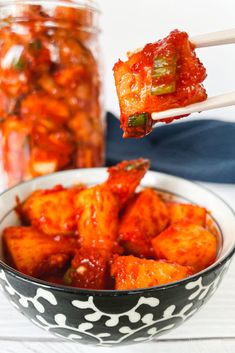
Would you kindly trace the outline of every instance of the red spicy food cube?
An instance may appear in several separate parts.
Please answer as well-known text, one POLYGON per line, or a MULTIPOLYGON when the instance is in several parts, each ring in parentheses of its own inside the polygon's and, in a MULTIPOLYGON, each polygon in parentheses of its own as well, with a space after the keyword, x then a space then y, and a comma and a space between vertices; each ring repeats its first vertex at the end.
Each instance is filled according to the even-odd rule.
POLYGON ((160 261, 141 259, 137 258, 133 256, 118 256, 114 261, 112 265, 111 273, 115 280, 115 290, 129 290, 133 289, 150 287, 164 284, 182 279, 191 275, 192 271, 190 267, 178 265, 180 264, 170 263, 166 261, 160 261))
MULTIPOLYGON (((196 56, 194 46, 189 40, 187 33, 174 30, 167 37, 152 44, 148 44, 141 50, 137 52, 129 54, 128 60, 124 62, 120 60, 114 65, 114 75, 121 113, 121 126, 124 132, 124 137, 143 137, 152 131, 153 122, 151 118, 151 113, 184 106, 205 100, 207 95, 202 83, 206 76, 206 71, 202 64, 196 56)), ((167 118, 164 122, 171 122, 175 118, 167 118)))
POLYGON ((73 234, 76 230, 77 225, 76 221, 75 202, 76 197, 85 187, 81 185, 67 189, 64 188, 60 185, 56 185, 53 189, 45 190, 36 190, 29 196, 23 204, 18 206, 19 212, 23 220, 39 229, 48 235, 69 234, 73 234))
POLYGON ((193 267, 195 273, 204 269, 209 266, 215 261, 217 253, 217 241, 216 236, 201 226, 194 224, 187 220, 178 222, 172 225, 159 235, 152 240, 153 248, 157 259, 165 259, 169 261, 175 262, 181 265, 189 266, 193 267))
POLYGON ((173 202, 168 202, 167 205, 170 221, 171 224, 175 223, 179 221, 186 220, 190 221, 195 224, 197 224, 203 227, 205 227, 206 223, 206 209, 202 207, 196 205, 188 204, 184 204, 173 202))
POLYGON ((113 166, 108 169, 109 176, 106 182, 107 187, 111 190, 111 192, 119 199, 120 209, 134 193, 137 187, 144 176, 148 170, 150 166, 150 162, 148 159, 141 158, 134 160, 123 161, 114 166, 113 166))
POLYGON ((119 246, 117 242, 118 232, 118 213, 119 211, 118 202, 116 198, 104 184, 92 187, 82 191, 75 197, 75 207, 77 223, 77 229, 81 246, 85 248, 93 248, 105 250, 111 252, 118 252, 119 246))
POLYGON ((3 237, 4 253, 9 263, 17 270, 25 274, 40 278, 44 276, 56 276, 62 274, 69 262, 69 261, 73 256, 78 245, 78 241, 76 236, 64 236, 62 235, 54 237, 46 235, 40 231, 32 227, 9 227, 4 230, 3 237))
POLYGON ((67 271, 64 277, 64 283, 67 285, 76 287, 80 288, 95 289, 109 289, 112 284, 112 280, 110 274, 109 267, 110 269, 109 261, 110 257, 110 253, 96 249, 92 248, 82 248, 77 251, 75 256, 72 261, 71 266, 67 271))
POLYGON ((169 222, 168 211, 165 204, 153 189, 147 188, 134 196, 125 209, 120 219, 119 228, 119 236, 121 243, 127 252, 134 255, 144 257, 152 257, 152 248, 151 239, 156 236, 165 229, 169 222))

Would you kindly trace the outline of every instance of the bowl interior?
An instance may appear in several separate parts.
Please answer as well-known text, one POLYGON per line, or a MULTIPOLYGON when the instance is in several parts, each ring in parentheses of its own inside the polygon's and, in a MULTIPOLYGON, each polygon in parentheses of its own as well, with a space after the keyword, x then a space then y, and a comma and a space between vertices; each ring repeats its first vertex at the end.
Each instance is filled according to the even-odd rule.
MULTIPOLYGON (((216 263, 210 266, 214 266, 218 262, 223 260, 235 248, 235 219, 233 211, 225 202, 212 192, 190 181, 162 173, 149 171, 141 182, 141 187, 152 187, 162 194, 165 199, 177 201, 194 203, 207 208, 207 210, 212 213, 207 218, 207 224, 209 227, 218 238, 219 249, 216 263)), ((76 170, 61 172, 39 178, 23 183, 12 188, 3 193, 0 197, 0 237, 4 229, 9 226, 20 225, 20 221, 17 214, 14 210, 17 196, 21 201, 26 199, 34 190, 51 188, 57 184, 61 184, 66 187, 80 183, 84 183, 88 185, 93 185, 103 182, 107 177, 107 172, 105 168, 98 168, 96 169, 90 169, 76 170)), ((4 261, 2 247, 0 244, 0 255, 0 259, 4 261)))

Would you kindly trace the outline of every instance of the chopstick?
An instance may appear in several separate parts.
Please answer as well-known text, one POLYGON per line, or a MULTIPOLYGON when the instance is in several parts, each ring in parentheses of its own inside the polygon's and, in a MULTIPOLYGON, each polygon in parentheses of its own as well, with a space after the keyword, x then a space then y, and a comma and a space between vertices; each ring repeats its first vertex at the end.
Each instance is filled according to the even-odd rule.
POLYGON ((202 102, 189 105, 184 107, 172 109, 169 109, 164 111, 152 113, 152 116, 151 114, 153 120, 157 121, 170 117, 175 117, 188 114, 210 110, 218 108, 230 106, 235 105, 235 92, 231 92, 231 93, 224 94, 208 98, 208 99, 202 102))
POLYGON ((233 29, 232 29, 221 31, 204 34, 193 37, 190 38, 190 42, 194 44, 196 48, 201 48, 220 45, 231 44, 235 43, 235 28, 233 29))
MULTIPOLYGON (((196 48, 202 48, 206 47, 222 45, 231 44, 235 43, 235 28, 231 29, 208 33, 192 37, 189 38, 190 42, 194 44, 196 48)), ((142 46, 142 48, 138 48, 134 50, 127 52, 127 56, 129 57, 133 54, 140 52, 143 48, 142 46)))
MULTIPOLYGON (((208 99, 202 102, 189 105, 184 107, 166 110, 164 111, 152 113, 152 119, 156 121, 164 119, 170 117, 175 117, 187 114, 209 110, 224 107, 235 105, 235 92, 234 92, 224 94, 208 98, 208 99)), ((190 41, 194 44, 196 48, 200 48, 221 45, 230 44, 235 43, 235 29, 228 30, 210 33, 205 34, 190 38, 190 41)))

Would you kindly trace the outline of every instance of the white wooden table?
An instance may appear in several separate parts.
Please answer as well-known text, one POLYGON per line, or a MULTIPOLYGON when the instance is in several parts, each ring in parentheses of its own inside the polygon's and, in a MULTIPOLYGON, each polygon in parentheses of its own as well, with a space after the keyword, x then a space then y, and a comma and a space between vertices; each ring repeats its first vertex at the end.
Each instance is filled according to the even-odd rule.
MULTIPOLYGON (((138 353, 148 353, 152 352, 165 353, 235 353, 235 261, 233 261, 225 279, 216 293, 203 309, 186 323, 168 335, 161 337, 158 341, 126 347, 113 348, 112 353, 118 352, 127 353, 133 352, 138 353)), ((62 341, 32 325, 26 318, 13 309, 4 296, 0 292, 0 353, 53 353, 57 352, 62 353, 104 353, 108 351, 108 348, 100 348, 85 346, 73 343, 62 341)), ((220 195, 235 209, 235 186, 212 184, 204 184, 220 195)))

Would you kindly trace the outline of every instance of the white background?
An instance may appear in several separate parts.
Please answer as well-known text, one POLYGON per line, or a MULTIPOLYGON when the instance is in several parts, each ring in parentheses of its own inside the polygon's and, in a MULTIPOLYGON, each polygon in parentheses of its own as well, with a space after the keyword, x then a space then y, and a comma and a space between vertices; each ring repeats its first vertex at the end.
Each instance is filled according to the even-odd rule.
MULTIPOLYGON (((226 29, 235 27, 235 0, 127 0, 97 0, 103 13, 101 20, 103 53, 105 62, 106 90, 106 108, 118 114, 119 110, 118 104, 116 96, 112 72, 112 68, 115 62, 119 58, 125 58, 125 53, 129 50, 143 46, 145 43, 157 40, 167 35, 171 30, 176 29, 184 30, 191 36, 203 33, 226 29)), ((205 82, 205 86, 209 96, 231 91, 235 91, 235 44, 219 47, 200 49, 196 52, 206 67, 208 73, 208 77, 205 82)), ((204 113, 203 116, 235 121, 235 107, 216 110, 204 113)), ((201 117, 198 113, 194 117, 201 117)))

